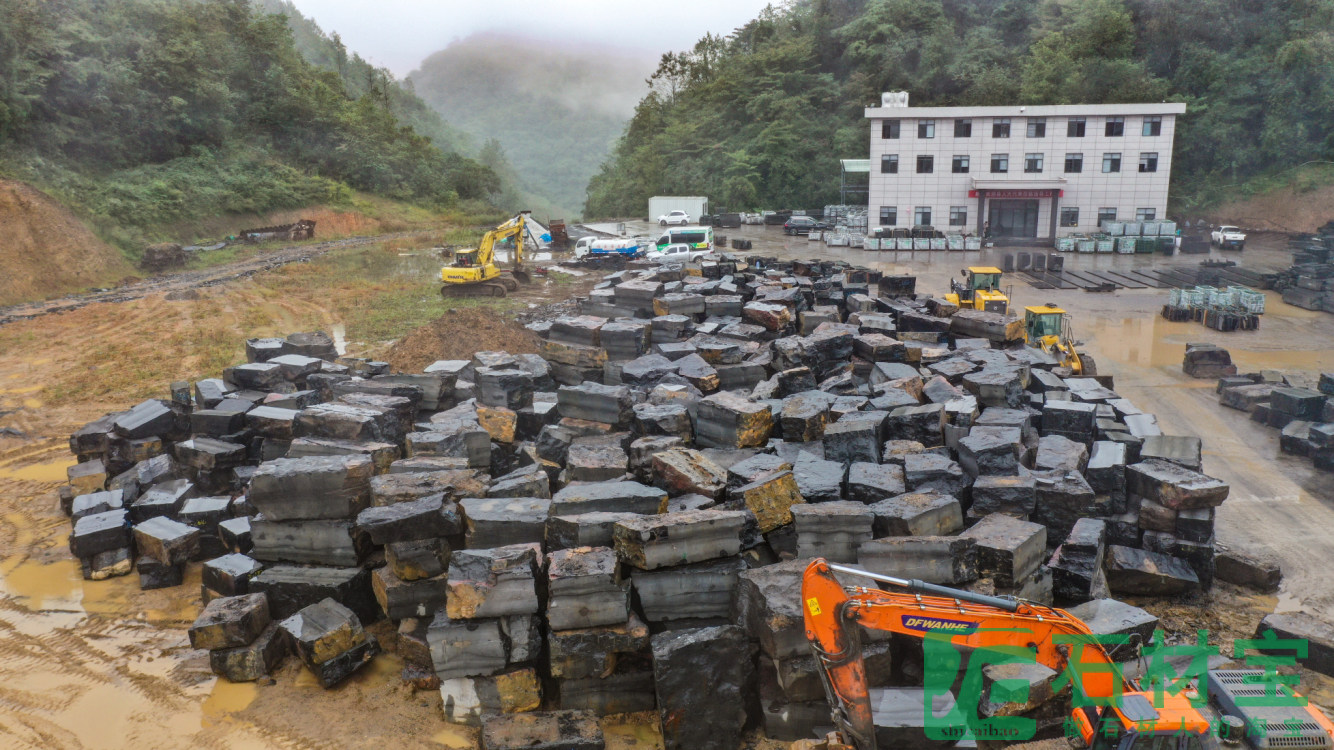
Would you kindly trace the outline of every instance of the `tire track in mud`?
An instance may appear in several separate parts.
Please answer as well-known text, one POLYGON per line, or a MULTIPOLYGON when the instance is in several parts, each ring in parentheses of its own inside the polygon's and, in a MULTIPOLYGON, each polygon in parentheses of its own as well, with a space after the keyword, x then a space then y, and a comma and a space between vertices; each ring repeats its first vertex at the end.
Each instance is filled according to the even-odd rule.
POLYGON ((423 230, 368 236, 352 237, 309 245, 285 246, 264 254, 221 266, 197 271, 185 271, 153 277, 112 289, 105 289, 48 300, 21 304, 0 308, 0 325, 50 314, 72 311, 96 302, 121 302, 138 299, 154 294, 207 287, 281 267, 290 263, 307 261, 336 249, 360 246, 427 235, 429 231, 423 230))

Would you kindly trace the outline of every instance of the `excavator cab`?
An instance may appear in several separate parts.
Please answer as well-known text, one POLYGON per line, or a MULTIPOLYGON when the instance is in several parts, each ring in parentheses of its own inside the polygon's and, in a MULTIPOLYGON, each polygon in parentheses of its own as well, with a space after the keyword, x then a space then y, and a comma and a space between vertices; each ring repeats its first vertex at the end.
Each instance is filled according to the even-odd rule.
POLYGON ((456 251, 454 255, 454 266, 462 268, 478 267, 477 259, 478 251, 475 247, 468 249, 456 251))
POLYGON ((1060 339, 1066 312, 1062 309, 1052 305, 1025 307, 1025 332, 1027 340, 1030 344, 1036 344, 1050 338, 1060 339))
POLYGON ((951 292, 945 296, 947 300, 963 309, 971 309, 1004 314, 1008 312, 1009 302, 1008 296, 1001 290, 1002 271, 995 267, 969 267, 961 270, 960 274, 964 279, 963 283, 951 281, 951 292))

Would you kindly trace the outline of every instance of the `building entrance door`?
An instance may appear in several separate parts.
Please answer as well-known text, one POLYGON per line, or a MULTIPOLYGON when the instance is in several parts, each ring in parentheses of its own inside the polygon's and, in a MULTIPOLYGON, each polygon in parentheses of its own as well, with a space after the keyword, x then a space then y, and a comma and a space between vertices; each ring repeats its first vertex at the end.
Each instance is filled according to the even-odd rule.
POLYGON ((999 237, 1037 238, 1038 200, 991 199, 989 208, 990 236, 999 237))

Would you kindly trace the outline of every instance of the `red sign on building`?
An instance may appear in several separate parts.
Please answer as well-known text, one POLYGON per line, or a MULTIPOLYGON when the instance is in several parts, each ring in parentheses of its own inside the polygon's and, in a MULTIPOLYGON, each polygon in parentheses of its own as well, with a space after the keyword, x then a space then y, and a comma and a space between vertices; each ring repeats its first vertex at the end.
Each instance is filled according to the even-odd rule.
MULTIPOLYGON (((989 189, 984 191, 987 198, 1049 198, 1054 196, 1059 197, 1063 196, 1063 190, 1055 189, 989 189)), ((978 198, 978 190, 974 189, 969 191, 969 198, 978 198)))

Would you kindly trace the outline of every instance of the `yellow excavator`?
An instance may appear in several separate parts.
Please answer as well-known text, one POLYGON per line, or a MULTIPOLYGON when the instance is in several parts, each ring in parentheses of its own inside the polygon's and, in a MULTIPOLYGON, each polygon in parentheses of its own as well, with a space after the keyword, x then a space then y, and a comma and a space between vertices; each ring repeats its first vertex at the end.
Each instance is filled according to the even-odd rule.
POLYGON ((1075 376, 1093 377, 1097 374, 1095 361, 1092 356, 1078 350, 1073 334, 1070 316, 1061 308, 1051 303, 1045 305, 1025 307, 1025 335, 1027 343, 1059 359, 1061 366, 1069 368, 1075 376))
POLYGON ((519 283, 531 283, 530 277, 522 268, 525 241, 527 236, 527 211, 523 211, 484 235, 477 248, 459 250, 454 253, 453 262, 441 269, 440 276, 442 282, 441 295, 447 298, 483 296, 504 297, 509 292, 517 290, 519 283), (513 262, 508 272, 502 270, 495 264, 495 245, 513 239, 513 262))
POLYGON ((961 276, 965 277, 964 283, 951 280, 951 292, 945 295, 946 300, 962 309, 970 309, 1004 314, 1008 312, 1009 300, 1007 296, 1000 288, 1002 271, 994 267, 969 267, 961 271, 961 276))

